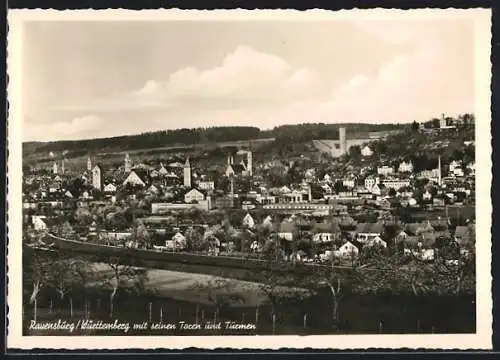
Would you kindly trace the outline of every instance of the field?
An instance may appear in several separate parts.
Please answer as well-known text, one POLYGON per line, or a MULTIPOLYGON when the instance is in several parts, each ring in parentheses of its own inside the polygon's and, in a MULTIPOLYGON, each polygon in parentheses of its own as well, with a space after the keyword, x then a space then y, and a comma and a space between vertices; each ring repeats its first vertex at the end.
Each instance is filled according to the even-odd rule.
MULTIPOLYGON (((261 290, 258 283, 248 281, 224 279, 229 285, 227 289, 213 289, 213 279, 223 279, 214 275, 198 274, 156 269, 149 269, 147 272, 147 277, 145 285, 147 291, 150 291, 158 296, 172 299, 180 301, 192 302, 202 304, 211 304, 207 297, 207 292, 223 294, 231 293, 240 295, 244 301, 236 302, 234 306, 242 305, 249 306, 256 306, 266 300, 265 295, 261 290)), ((104 264, 94 264, 95 268, 97 272, 109 271, 109 268, 104 264)), ((295 291, 299 289, 295 289, 282 287, 282 291, 295 291)))

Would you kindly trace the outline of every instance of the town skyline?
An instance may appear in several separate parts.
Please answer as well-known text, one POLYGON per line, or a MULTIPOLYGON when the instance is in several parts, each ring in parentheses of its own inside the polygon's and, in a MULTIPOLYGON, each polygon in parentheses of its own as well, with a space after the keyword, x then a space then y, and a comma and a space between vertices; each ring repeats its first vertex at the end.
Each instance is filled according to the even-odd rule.
POLYGON ((263 130, 286 124, 317 123, 407 123, 426 120, 444 113, 451 116, 474 112, 474 34, 472 21, 454 20, 384 21, 384 27, 374 21, 283 22, 255 21, 246 23, 170 21, 156 23, 128 22, 34 22, 26 25, 23 89, 23 141, 53 141, 113 137, 180 128, 194 128, 214 126, 256 126, 263 130))

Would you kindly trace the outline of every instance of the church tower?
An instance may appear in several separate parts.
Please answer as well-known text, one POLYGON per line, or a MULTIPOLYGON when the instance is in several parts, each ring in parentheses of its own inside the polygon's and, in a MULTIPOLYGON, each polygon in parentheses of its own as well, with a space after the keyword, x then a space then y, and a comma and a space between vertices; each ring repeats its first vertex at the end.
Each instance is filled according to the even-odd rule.
POLYGON ((87 170, 90 171, 92 170, 92 162, 90 156, 89 156, 87 160, 87 170))
POLYGON ((128 173, 130 172, 132 167, 131 164, 131 160, 128 153, 125 156, 124 164, 125 172, 128 173))
POLYGON ((184 187, 189 188, 191 187, 191 168, 189 160, 189 158, 187 158, 185 163, 183 167, 184 187))
POLYGON ((441 176, 442 178, 441 167, 441 158, 439 155, 438 160, 438 185, 441 186, 442 184, 442 180, 441 176))

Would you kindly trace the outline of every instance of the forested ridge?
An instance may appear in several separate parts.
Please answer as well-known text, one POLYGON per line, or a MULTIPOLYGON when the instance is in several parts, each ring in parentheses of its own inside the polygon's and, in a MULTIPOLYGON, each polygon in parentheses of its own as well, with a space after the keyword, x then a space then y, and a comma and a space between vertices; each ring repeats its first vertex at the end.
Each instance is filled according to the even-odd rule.
POLYGON ((43 142, 23 142, 23 153, 41 152, 78 151, 134 150, 169 146, 201 144, 207 144, 221 142, 240 141, 263 138, 275 138, 279 140, 304 141, 316 139, 338 139, 338 128, 341 126, 348 127, 348 133, 393 130, 400 128, 405 125, 393 124, 341 124, 309 123, 308 124, 286 125, 279 126, 269 130, 261 130, 256 127, 237 126, 211 127, 189 129, 185 128, 172 130, 149 132, 133 135, 103 138, 80 140, 43 142))

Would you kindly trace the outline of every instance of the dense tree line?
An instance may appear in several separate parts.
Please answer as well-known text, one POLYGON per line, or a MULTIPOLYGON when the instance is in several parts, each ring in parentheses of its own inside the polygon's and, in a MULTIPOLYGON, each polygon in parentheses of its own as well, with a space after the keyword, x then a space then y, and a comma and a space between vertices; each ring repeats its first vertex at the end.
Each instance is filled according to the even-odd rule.
POLYGON ((332 124, 317 123, 313 124, 285 125, 262 131, 256 127, 232 126, 189 129, 185 128, 172 130, 149 132, 136 135, 83 140, 44 142, 28 142, 23 144, 23 153, 45 153, 52 152, 57 153, 66 150, 70 153, 66 157, 82 156, 82 152, 99 151, 134 150, 140 149, 180 145, 209 144, 220 142, 238 141, 261 138, 269 138, 273 137, 285 141, 306 141, 314 139, 338 139, 338 127, 343 126, 349 128, 349 133, 392 130, 399 129, 402 125, 392 124, 332 124))
POLYGON ((138 135, 82 140, 46 142, 42 143, 35 142, 23 143, 23 152, 57 152, 65 150, 72 152, 80 152, 83 148, 87 151, 101 151, 105 149, 112 150, 112 149, 129 150, 158 147, 180 145, 190 145, 195 144, 244 140, 258 138, 260 134, 259 128, 255 127, 249 127, 234 126, 230 127, 216 127, 189 129, 185 128, 172 130, 151 132, 143 133, 138 135))
POLYGON ((318 123, 304 123, 306 124, 288 125, 284 125, 276 127, 271 130, 261 132, 261 137, 274 137, 278 141, 297 141, 295 142, 308 141, 318 139, 339 139, 339 127, 346 127, 349 133, 362 133, 380 131, 400 130, 403 127, 399 124, 376 124, 354 123, 336 124, 318 123))

